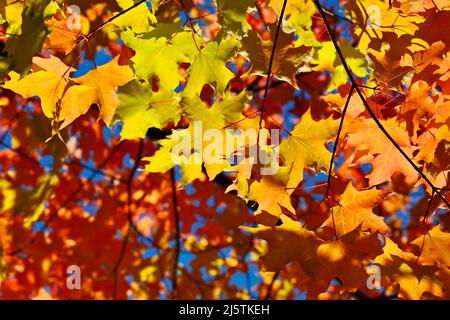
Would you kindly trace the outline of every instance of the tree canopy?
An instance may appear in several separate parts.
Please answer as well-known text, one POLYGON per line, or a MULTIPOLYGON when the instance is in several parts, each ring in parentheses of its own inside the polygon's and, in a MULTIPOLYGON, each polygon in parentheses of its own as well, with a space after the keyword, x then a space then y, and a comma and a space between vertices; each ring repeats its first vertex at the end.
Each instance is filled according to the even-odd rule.
POLYGON ((0 0, 0 299, 357 299, 361 298, 450 299, 450 75, 449 0, 140 0, 0 0), (68 286, 68 267, 78 266, 81 277, 79 289, 68 286))

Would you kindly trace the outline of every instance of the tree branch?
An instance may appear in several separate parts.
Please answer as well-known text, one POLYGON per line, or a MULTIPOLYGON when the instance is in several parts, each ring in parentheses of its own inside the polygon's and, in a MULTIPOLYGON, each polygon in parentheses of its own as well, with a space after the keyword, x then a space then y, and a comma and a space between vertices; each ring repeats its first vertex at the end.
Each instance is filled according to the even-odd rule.
POLYGON ((277 43, 282 23, 287 2, 287 0, 284 0, 281 12, 279 18, 275 35, 274 39, 267 72, 267 77, 265 86, 264 91, 263 100, 261 106, 260 114, 259 127, 261 129, 262 122, 267 95, 270 87, 272 72, 273 63, 275 55, 277 43))
MULTIPOLYGON (((50 223, 57 215, 59 211, 60 210, 73 200, 76 195, 81 191, 83 187, 83 183, 80 182, 78 188, 71 193, 61 206, 60 206, 54 211, 49 214, 45 220, 46 224, 50 223)), ((101 168, 105 166, 112 158, 122 145, 122 142, 119 142, 111 151, 110 153, 94 172, 88 177, 87 181, 91 180, 100 172, 101 168)))
POLYGON ((325 194, 325 198, 328 199, 330 189, 331 181, 331 176, 333 168, 334 161, 335 155, 337 151, 339 141, 344 121, 345 116, 353 93, 354 87, 352 86, 349 93, 344 107, 343 110, 340 122, 337 134, 334 144, 331 158, 328 172, 327 185, 325 194))
POLYGON ((275 282, 279 275, 279 271, 276 271, 268 287, 266 295, 264 299, 267 300, 271 299, 271 295, 273 288, 275 282))
POLYGON ((172 199, 174 215, 175 227, 175 255, 172 276, 172 297, 175 297, 177 286, 177 278, 179 259, 180 254, 181 250, 181 241, 180 222, 180 218, 178 206, 178 202, 176 190, 176 182, 175 171, 173 168, 170 173, 171 173, 172 193, 172 199))
POLYGON ((183 0, 175 0, 176 3, 180 5, 182 9, 186 16, 186 19, 192 31, 192 36, 194 44, 199 52, 201 51, 201 50, 196 41, 195 36, 197 33, 197 32, 194 27, 192 20, 186 7, 183 0))
POLYGON ((131 171, 127 180, 127 232, 124 238, 119 256, 117 259, 112 271, 113 275, 113 299, 115 300, 117 299, 118 283, 118 273, 119 269, 124 257, 128 243, 132 224, 132 215, 133 213, 131 209, 132 199, 132 182, 137 170, 142 157, 143 151, 144 141, 142 138, 139 143, 138 152, 136 156, 134 165, 131 171))
POLYGON ((370 107, 358 85, 354 76, 346 61, 340 48, 337 41, 336 37, 332 31, 323 8, 319 0, 314 0, 320 14, 337 53, 342 64, 353 87, 356 91, 369 114, 383 133, 394 146, 402 155, 414 169, 426 182, 440 199, 444 202, 447 207, 450 208, 450 204, 434 185, 415 163, 409 157, 387 131, 383 126, 374 113, 370 107))
POLYGON ((146 2, 146 0, 141 0, 130 7, 120 12, 116 15, 110 18, 97 27, 91 32, 89 34, 87 37, 88 38, 92 37, 94 34, 103 28, 108 24, 121 16, 127 13, 133 9, 146 2))

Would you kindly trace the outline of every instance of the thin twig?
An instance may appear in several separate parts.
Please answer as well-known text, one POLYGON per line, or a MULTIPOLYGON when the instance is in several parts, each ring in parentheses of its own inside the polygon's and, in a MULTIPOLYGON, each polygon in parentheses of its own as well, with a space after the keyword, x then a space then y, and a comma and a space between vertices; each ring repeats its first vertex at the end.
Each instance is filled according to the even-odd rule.
POLYGON ((345 116, 353 93, 354 87, 351 87, 350 91, 347 98, 346 102, 344 106, 340 122, 336 138, 334 144, 328 172, 327 185, 327 186, 325 194, 325 198, 328 199, 330 189, 331 181, 331 176, 333 168, 334 160, 336 154, 343 125, 345 116))
MULTIPOLYGON (((328 172, 328 176, 327 179, 325 197, 323 198, 327 201, 332 199, 329 198, 329 194, 331 186, 331 179, 334 161, 335 155, 336 154, 343 125, 348 106, 351 99, 353 93, 354 87, 352 86, 347 98, 342 114, 337 134, 334 144, 328 172)), ((338 237, 335 220, 334 211, 332 207, 333 206, 330 206, 333 228, 336 239, 338 239, 338 237)))
POLYGON ((433 191, 428 202, 428 203, 422 222, 422 226, 424 231, 423 234, 423 240, 420 249, 419 253, 416 259, 415 263, 416 265, 423 251, 425 243, 426 237, 427 232, 428 234, 428 230, 426 224, 428 217, 429 216, 431 207, 435 193, 434 191, 433 191))
POLYGON ((279 275, 279 271, 276 271, 267 289, 267 292, 265 297, 264 300, 267 300, 272 299, 271 296, 271 295, 273 288, 275 282, 279 275))
POLYGON ((201 51, 201 50, 196 41, 195 37, 196 33, 198 35, 193 24, 192 20, 186 7, 183 0, 176 0, 175 2, 180 5, 182 9, 186 16, 186 19, 192 31, 192 36, 194 44, 199 52, 201 51))
POLYGON ((261 104, 259 126, 260 130, 261 128, 262 122, 266 100, 267 95, 269 91, 272 73, 273 62, 275 56, 277 43, 282 23, 287 2, 287 0, 284 0, 277 27, 273 43, 273 45, 269 61, 267 73, 267 77, 264 91, 263 100, 261 104))
MULTIPOLYGON (((79 183, 79 185, 77 189, 72 192, 69 196, 57 209, 52 212, 46 217, 45 221, 47 225, 56 217, 59 211, 67 206, 83 188, 84 184, 83 183, 79 183)), ((97 170, 92 173, 87 179, 87 181, 89 181, 93 179, 100 171, 112 158, 119 149, 122 144, 120 141, 111 151, 110 153, 105 159, 99 166, 97 170)))
POLYGON ((269 91, 272 73, 272 68, 276 50, 277 43, 282 23, 287 2, 287 0, 284 0, 281 12, 279 18, 274 39, 271 53, 268 66, 267 75, 262 103, 261 104, 260 112, 259 127, 256 144, 259 149, 260 141, 260 132, 262 128, 262 122, 264 117, 266 98, 269 91))
POLYGON ((180 220, 180 216, 178 207, 178 203, 176 187, 176 182, 175 171, 173 168, 170 173, 171 173, 172 201, 174 214, 175 228, 175 255, 172 276, 172 296, 175 297, 177 286, 177 276, 178 270, 179 260, 181 249, 181 243, 180 220))
POLYGON ((117 299, 118 283, 118 272, 126 251, 129 240, 130 232, 132 223, 131 222, 133 213, 131 209, 132 199, 132 182, 137 170, 142 157, 144 142, 142 138, 139 143, 138 152, 135 159, 134 165, 131 171, 127 180, 127 232, 124 238, 119 256, 118 257, 112 271, 113 275, 113 299, 115 300, 117 299))
POLYGON ((97 32, 103 28, 108 24, 121 16, 127 13, 133 9, 146 2, 146 0, 141 0, 128 8, 120 12, 107 20, 97 27, 91 32, 90 31, 89 35, 86 37, 89 38, 97 32))

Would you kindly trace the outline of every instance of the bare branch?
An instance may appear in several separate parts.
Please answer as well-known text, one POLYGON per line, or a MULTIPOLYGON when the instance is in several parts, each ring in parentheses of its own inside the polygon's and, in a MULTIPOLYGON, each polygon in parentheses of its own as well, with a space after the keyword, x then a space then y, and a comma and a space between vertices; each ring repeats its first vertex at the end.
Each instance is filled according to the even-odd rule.
POLYGON ((127 182, 127 218, 128 216, 127 225, 127 232, 124 238, 119 256, 118 257, 112 271, 113 275, 113 299, 115 300, 117 299, 118 281, 118 273, 119 269, 124 257, 128 243, 132 224, 132 217, 133 213, 131 209, 132 199, 132 182, 137 170, 142 157, 143 151, 144 141, 141 139, 139 143, 138 151, 137 155, 135 159, 134 165, 129 175, 127 182))
POLYGON ((174 213, 175 227, 175 255, 172 276, 172 296, 174 297, 176 292, 177 286, 177 277, 179 261, 179 258, 181 250, 181 243, 180 216, 178 206, 178 201, 176 187, 176 181, 175 172, 173 168, 171 171, 172 195, 173 209, 174 213))
POLYGON ((279 275, 279 271, 276 271, 268 287, 266 295, 264 299, 267 300, 271 299, 272 298, 271 296, 274 284, 279 275))

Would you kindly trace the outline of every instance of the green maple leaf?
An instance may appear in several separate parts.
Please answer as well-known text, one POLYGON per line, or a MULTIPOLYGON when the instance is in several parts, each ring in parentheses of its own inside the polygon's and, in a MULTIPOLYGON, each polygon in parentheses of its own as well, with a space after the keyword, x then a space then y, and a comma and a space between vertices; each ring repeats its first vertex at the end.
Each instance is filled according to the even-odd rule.
MULTIPOLYGON (((177 136, 181 137, 185 134, 192 137, 195 135, 193 123, 196 121, 201 121, 201 133, 205 135, 208 130, 221 135, 224 134, 223 129, 225 125, 241 117, 242 117, 242 110, 247 103, 249 98, 248 92, 243 91, 237 95, 233 95, 229 92, 225 92, 221 99, 217 99, 210 108, 202 101, 198 95, 182 98, 180 105, 186 117, 190 120, 191 124, 188 129, 178 130, 177 136)), ((173 136, 160 141, 160 149, 151 157, 146 158, 150 163, 144 168, 148 171, 153 172, 166 172, 175 166, 171 153, 172 149, 177 143, 177 139, 171 140, 173 136)), ((190 183, 201 175, 201 163, 188 163, 181 163, 182 184, 190 183)), ((205 165, 208 176, 212 179, 219 173, 231 166, 224 160, 219 163, 205 165)), ((202 145, 198 145, 192 140, 191 151, 198 152, 208 145, 208 141, 204 141, 202 145)), ((136 121, 142 121, 145 115, 141 114, 140 116, 136 117, 136 121)), ((184 155, 185 159, 189 157, 184 155)))
MULTIPOLYGON (((144 32, 149 31, 150 27, 150 23, 156 23, 156 19, 153 14, 148 7, 146 2, 142 2, 136 7, 126 13, 115 19, 114 23, 121 27, 131 27, 132 30, 136 32, 144 32)), ((140 1, 137 0, 116 0, 118 4, 122 10, 126 10, 134 5, 140 1)))
POLYGON ((160 86, 168 90, 174 90, 183 78, 179 72, 179 64, 183 62, 189 62, 189 59, 179 51, 177 47, 171 43, 164 37, 158 38, 145 34, 140 34, 136 35, 129 29, 122 33, 121 37, 125 44, 136 52, 135 56, 131 59, 136 75, 140 79, 148 80, 150 76, 155 75, 159 78, 160 86))
POLYGON ((122 139, 144 138, 148 129, 152 127, 154 128, 163 129, 168 123, 172 122, 176 123, 180 120, 181 112, 176 95, 169 91, 161 89, 159 92, 153 92, 149 84, 142 84, 136 80, 119 89, 119 98, 121 103, 117 109, 116 113, 123 123, 123 128, 121 134, 122 139))
POLYGON ((187 71, 189 75, 188 83, 183 93, 187 96, 193 96, 200 93, 205 83, 206 84, 210 84, 214 86, 218 92, 223 93, 226 88, 228 83, 234 76, 233 72, 226 66, 227 61, 234 57, 240 43, 234 38, 223 39, 220 43, 215 42, 211 42, 196 55, 192 64, 187 71))
MULTIPOLYGON (((311 63, 315 65, 312 69, 317 71, 330 70, 332 73, 332 78, 328 90, 331 91, 336 87, 338 87, 348 82, 348 76, 343 66, 342 65, 332 42, 328 41, 329 42, 323 42, 321 48, 317 49, 315 56, 311 63)), ((352 47, 347 41, 340 42, 340 47, 346 59, 346 61, 354 74, 359 77, 363 77, 367 75, 367 61, 364 55, 358 50, 352 47)))
POLYGON ((303 178, 303 171, 306 166, 315 164, 317 169, 328 168, 331 157, 331 152, 327 149, 325 145, 327 141, 336 135, 338 128, 338 121, 331 118, 321 120, 317 122, 312 119, 309 109, 308 112, 304 114, 299 122, 290 133, 289 137, 282 142, 280 146, 280 153, 287 165, 293 164, 293 169, 287 187, 296 187, 303 178))
MULTIPOLYGON (((36 0, 30 0, 24 2, 22 14, 22 23, 20 32, 20 36, 15 35, 10 38, 6 44, 5 52, 8 54, 6 58, 0 60, 0 78, 2 78, 10 71, 15 71, 23 76, 27 74, 32 64, 32 59, 34 55, 40 51, 47 35, 51 31, 45 25, 45 20, 53 16, 58 11, 58 5, 53 1, 48 0, 44 1, 36 0)), ((14 16, 15 29, 17 29, 17 7, 14 16)))
POLYGON ((185 110, 186 115, 191 122, 196 121, 200 121, 204 130, 211 129, 220 129, 224 127, 225 123, 224 116, 220 109, 214 104, 210 109, 202 101, 198 95, 190 97, 184 97, 181 102, 184 112, 185 110))
POLYGON ((255 6, 255 2, 252 0, 243 0, 239 1, 231 0, 221 0, 217 2, 217 6, 220 13, 218 16, 218 21, 224 31, 230 31, 236 34, 241 34, 245 32, 248 27, 248 23, 246 19, 246 16, 249 9, 255 6))
POLYGON ((12 34, 17 35, 21 33, 22 15, 24 5, 23 2, 14 0, 0 0, 0 24, 8 23, 7 34, 12 34))

